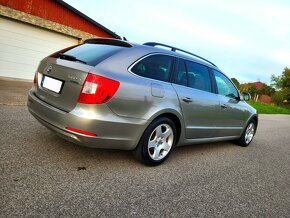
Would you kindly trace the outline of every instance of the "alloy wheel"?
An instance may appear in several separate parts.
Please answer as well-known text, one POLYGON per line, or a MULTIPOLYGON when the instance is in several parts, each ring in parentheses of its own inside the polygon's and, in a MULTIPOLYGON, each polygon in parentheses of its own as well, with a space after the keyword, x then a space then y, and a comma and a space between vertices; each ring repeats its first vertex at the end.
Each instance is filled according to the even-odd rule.
POLYGON ((172 129, 170 125, 166 124, 160 124, 153 130, 149 138, 148 145, 148 153, 151 158, 152 159, 156 161, 161 160, 165 157, 166 157, 170 150, 171 150, 174 140, 174 134, 172 129))
POLYGON ((246 144, 249 144, 253 138, 255 131, 255 127, 254 123, 251 122, 248 126, 246 130, 245 136, 245 140, 246 144))

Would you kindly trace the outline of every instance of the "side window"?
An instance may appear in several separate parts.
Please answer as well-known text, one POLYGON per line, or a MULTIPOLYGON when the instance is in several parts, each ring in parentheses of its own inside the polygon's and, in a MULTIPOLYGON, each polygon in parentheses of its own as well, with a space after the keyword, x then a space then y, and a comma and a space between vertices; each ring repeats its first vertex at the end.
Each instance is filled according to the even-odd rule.
POLYGON ((196 63, 190 61, 186 61, 186 63, 188 74, 188 86, 193 88, 205 91, 211 92, 211 86, 209 74, 208 69, 206 66, 196 63))
POLYGON ((172 68, 173 62, 173 57, 164 55, 151 55, 143 59, 133 66, 131 70, 134 73, 141 76, 158 80, 165 81, 169 81, 169 76, 172 68))
POLYGON ((230 98, 234 98, 239 96, 238 93, 238 92, 230 80, 225 76, 221 73, 215 70, 213 70, 216 82, 217 83, 218 93, 219 94, 226 96, 230 98))

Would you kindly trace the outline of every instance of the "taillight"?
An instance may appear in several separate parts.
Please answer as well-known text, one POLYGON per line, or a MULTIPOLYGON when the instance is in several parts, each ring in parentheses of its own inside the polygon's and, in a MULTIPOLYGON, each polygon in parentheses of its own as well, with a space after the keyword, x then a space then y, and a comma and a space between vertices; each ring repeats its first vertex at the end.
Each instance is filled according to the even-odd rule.
POLYGON ((86 78, 81 91, 78 101, 79 103, 92 104, 101 104, 109 101, 114 95, 118 89, 120 84, 119 82, 114 80, 110 79, 104 77, 89 73, 86 78))

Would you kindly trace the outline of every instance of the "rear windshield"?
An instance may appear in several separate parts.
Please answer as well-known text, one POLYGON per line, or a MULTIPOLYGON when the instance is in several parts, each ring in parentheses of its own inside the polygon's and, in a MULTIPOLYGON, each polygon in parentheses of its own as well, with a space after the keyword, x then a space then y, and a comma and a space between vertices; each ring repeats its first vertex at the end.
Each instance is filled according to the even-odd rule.
POLYGON ((87 43, 89 44, 83 44, 73 48, 63 53, 65 55, 73 56, 74 57, 80 61, 84 62, 89 65, 94 66, 98 64, 102 61, 125 48, 126 50, 126 47, 117 46, 113 45, 99 44, 91 44, 87 43))

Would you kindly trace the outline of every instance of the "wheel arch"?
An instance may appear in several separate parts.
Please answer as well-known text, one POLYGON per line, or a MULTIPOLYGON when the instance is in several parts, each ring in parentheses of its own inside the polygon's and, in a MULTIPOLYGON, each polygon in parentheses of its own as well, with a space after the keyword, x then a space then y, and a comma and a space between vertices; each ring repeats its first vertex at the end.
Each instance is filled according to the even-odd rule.
POLYGON ((255 115, 250 116, 245 124, 244 129, 243 127, 243 132, 251 120, 254 120, 256 123, 255 134, 258 126, 258 114, 253 114, 255 115))
POLYGON ((258 115, 256 114, 252 116, 250 120, 252 120, 253 119, 256 123, 255 133, 256 133, 258 125, 258 115))
POLYGON ((160 112, 155 114, 151 117, 150 121, 147 126, 146 128, 155 120, 160 118, 161 117, 166 117, 172 120, 175 125, 177 132, 177 138, 176 143, 177 145, 179 141, 184 131, 183 132, 184 125, 182 120, 182 116, 180 114, 173 110, 169 110, 171 111, 160 111, 160 112))

